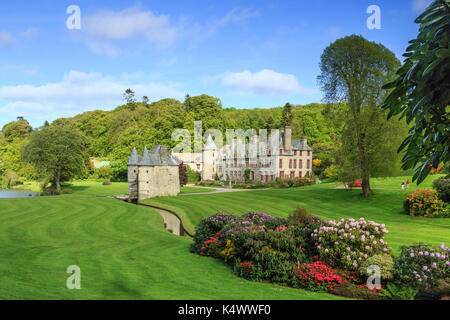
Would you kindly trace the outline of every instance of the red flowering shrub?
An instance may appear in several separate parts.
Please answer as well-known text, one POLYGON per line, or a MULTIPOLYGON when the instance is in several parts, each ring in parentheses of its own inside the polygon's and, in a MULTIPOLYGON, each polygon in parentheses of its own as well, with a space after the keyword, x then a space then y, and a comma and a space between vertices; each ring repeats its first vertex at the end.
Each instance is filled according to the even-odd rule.
POLYGON ((335 287, 341 286, 344 281, 353 281, 356 279, 352 276, 349 276, 339 272, 323 263, 322 261, 317 261, 312 263, 305 263, 297 265, 294 270, 295 275, 298 283, 300 287, 313 291, 333 291, 335 287))
MULTIPOLYGON (((210 237, 209 240, 205 241, 200 249, 200 255, 207 256, 218 257, 219 255, 221 246, 216 237, 210 237)), ((220 236, 221 234, 216 232, 216 236, 220 236)))
POLYGON ((254 267, 254 264, 251 262, 243 262, 239 264, 239 267, 241 271, 245 278, 249 276, 251 272, 254 267))

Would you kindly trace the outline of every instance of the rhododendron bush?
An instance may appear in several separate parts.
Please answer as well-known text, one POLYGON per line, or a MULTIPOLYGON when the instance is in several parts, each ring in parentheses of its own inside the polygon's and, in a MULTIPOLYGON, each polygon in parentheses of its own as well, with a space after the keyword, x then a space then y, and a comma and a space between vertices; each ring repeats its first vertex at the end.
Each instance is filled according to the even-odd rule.
POLYGON ((363 217, 358 220, 350 218, 337 221, 324 221, 322 226, 312 231, 311 237, 315 239, 320 259, 332 266, 351 271, 358 271, 362 261, 376 254, 383 253, 389 253, 393 250, 388 245, 387 241, 385 241, 384 236, 388 231, 384 224, 379 224, 372 221, 366 221, 363 217))
POLYGON ((421 244, 411 246, 403 247, 400 257, 396 261, 394 267, 395 277, 404 283, 416 287, 422 287, 429 288, 436 284, 437 280, 450 278, 450 249, 443 243, 437 248, 421 244))

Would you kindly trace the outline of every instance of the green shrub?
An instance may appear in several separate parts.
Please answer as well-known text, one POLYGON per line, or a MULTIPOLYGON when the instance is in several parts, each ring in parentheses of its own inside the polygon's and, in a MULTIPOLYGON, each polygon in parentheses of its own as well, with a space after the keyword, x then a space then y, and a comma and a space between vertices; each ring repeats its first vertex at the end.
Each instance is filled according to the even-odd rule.
POLYGON ((438 193, 438 195, 439 199, 445 202, 450 202, 450 179, 441 178, 436 180, 433 183, 433 187, 438 193))
POLYGON ((392 283, 388 283, 386 288, 385 289, 381 294, 382 297, 389 300, 414 300, 414 299, 418 292, 418 290, 412 287, 408 286, 398 286, 392 283))
POLYGON ((392 280, 394 275, 394 262, 392 256, 387 254, 378 254, 373 256, 372 256, 362 262, 359 271, 360 275, 367 277, 372 276, 371 272, 367 272, 367 268, 372 265, 379 266, 381 273, 381 279, 386 281, 388 280, 392 280))
POLYGON ((405 212, 412 216, 437 217, 447 217, 449 214, 449 210, 446 206, 444 202, 438 198, 438 192, 431 190, 419 189, 410 194, 407 197, 407 201, 405 205, 409 207, 409 210, 405 210, 405 212))
POLYGON ((346 281, 340 286, 334 287, 333 294, 344 297, 357 299, 370 300, 378 300, 382 299, 379 292, 376 290, 370 290, 363 286, 358 286, 350 282, 346 281))
POLYGON ((435 248, 429 245, 420 244, 409 246, 405 246, 401 248, 401 253, 399 257, 395 259, 394 268, 394 276, 396 280, 403 284, 417 288, 429 288, 434 287, 438 280, 450 277, 449 249, 442 243, 439 248, 435 248))
POLYGON ((109 165, 98 168, 97 167, 94 171, 94 175, 96 179, 101 179, 110 180, 112 176, 112 171, 110 166, 109 165))

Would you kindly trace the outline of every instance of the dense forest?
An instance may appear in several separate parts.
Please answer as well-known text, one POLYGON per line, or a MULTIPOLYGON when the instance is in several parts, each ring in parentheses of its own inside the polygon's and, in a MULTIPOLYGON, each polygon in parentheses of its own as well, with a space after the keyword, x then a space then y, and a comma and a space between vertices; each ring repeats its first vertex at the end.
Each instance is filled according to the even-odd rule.
MULTIPOLYGON (((133 92, 129 90, 124 96, 126 103, 110 111, 97 110, 83 113, 71 118, 61 118, 54 121, 51 125, 68 126, 82 134, 86 139, 86 170, 78 178, 86 178, 95 171, 88 159, 93 158, 111 161, 111 179, 120 180, 126 178, 126 160, 134 145, 140 151, 146 144, 148 148, 158 143, 174 147, 176 143, 170 139, 174 129, 184 128, 193 133, 195 121, 202 120, 204 131, 211 128, 217 128, 225 133, 226 129, 278 129, 290 124, 292 128, 293 139, 305 136, 314 150, 315 165, 314 172, 322 177, 335 177, 337 173, 336 162, 341 136, 345 123, 347 108, 345 104, 325 104, 313 103, 306 105, 292 105, 288 103, 284 106, 265 109, 247 109, 223 108, 220 99, 206 95, 192 97, 187 95, 184 102, 169 98, 150 103, 146 97, 140 102, 135 101, 133 92)), ((23 148, 32 133, 50 125, 48 121, 41 128, 32 128, 26 120, 20 117, 16 121, 6 124, 0 134, 0 174, 4 185, 16 181, 41 179, 34 167, 23 161, 23 148)), ((399 121, 393 120, 396 133, 391 136, 392 142, 383 142, 397 146, 407 135, 406 125, 402 130, 399 121)), ((372 175, 399 174, 399 166, 388 168, 378 168, 372 175)))

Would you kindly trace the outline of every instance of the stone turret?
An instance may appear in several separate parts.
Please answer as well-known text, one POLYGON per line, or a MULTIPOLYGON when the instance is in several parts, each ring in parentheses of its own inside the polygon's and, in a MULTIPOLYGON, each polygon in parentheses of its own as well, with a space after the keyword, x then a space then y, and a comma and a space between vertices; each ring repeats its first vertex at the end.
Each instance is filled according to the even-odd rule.
POLYGON ((137 152, 135 147, 134 147, 130 156, 127 163, 128 167, 128 188, 129 202, 137 202, 138 198, 138 189, 139 169, 138 171, 139 156, 137 152))
POLYGON ((203 155, 203 163, 202 180, 215 180, 215 176, 216 174, 215 170, 216 164, 217 148, 211 136, 212 135, 208 135, 206 142, 204 146, 203 155))

